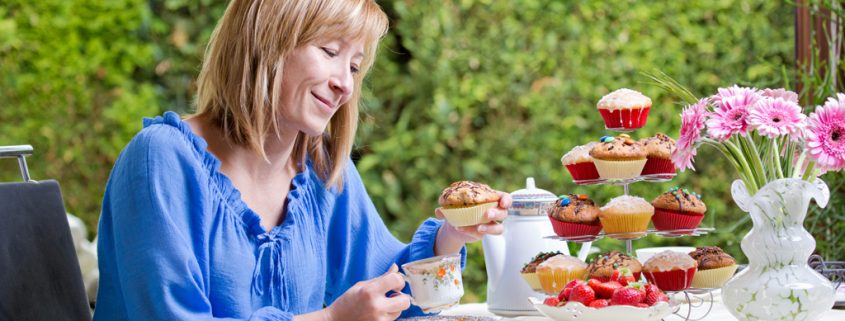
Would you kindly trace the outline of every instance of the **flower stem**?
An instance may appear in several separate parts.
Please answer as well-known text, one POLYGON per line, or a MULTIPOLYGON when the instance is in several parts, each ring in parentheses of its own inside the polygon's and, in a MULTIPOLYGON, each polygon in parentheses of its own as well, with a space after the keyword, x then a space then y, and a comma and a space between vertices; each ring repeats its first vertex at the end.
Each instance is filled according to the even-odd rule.
POLYGON ((778 142, 777 144, 777 139, 772 139, 771 142, 772 142, 773 156, 777 175, 776 178, 781 179, 779 178, 784 178, 784 174, 781 166, 780 157, 780 150, 778 142))

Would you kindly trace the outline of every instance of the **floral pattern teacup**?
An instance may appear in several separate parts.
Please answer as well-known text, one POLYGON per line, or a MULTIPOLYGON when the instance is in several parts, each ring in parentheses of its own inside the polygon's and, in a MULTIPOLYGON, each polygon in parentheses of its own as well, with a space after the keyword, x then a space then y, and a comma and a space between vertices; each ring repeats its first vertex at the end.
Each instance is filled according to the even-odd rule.
POLYGON ((457 304, 464 293, 460 262, 461 254, 451 254, 410 262, 402 265, 405 280, 410 286, 413 304, 418 306, 426 313, 438 312, 457 304))

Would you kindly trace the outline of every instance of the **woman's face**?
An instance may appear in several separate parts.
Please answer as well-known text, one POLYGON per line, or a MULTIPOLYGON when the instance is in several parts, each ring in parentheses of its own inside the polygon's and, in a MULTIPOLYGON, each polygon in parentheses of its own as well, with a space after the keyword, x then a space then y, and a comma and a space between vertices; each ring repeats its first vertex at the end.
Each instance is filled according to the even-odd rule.
POLYGON ((284 65, 281 93, 281 128, 288 128, 298 130, 310 136, 316 136, 323 133, 330 119, 341 105, 345 104, 350 98, 354 88, 353 74, 357 73, 363 58, 363 41, 342 39, 323 39, 301 46, 293 51, 287 58, 284 65))

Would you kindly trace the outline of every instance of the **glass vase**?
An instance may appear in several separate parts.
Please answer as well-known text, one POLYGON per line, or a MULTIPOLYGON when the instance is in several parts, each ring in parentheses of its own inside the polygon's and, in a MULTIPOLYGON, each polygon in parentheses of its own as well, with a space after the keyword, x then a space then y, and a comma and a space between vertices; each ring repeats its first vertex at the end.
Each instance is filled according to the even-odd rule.
POLYGON ((803 225, 810 201, 813 197, 819 206, 825 207, 829 199, 829 188, 820 178, 810 182, 799 179, 780 179, 767 183, 752 197, 741 179, 734 181, 730 190, 737 205, 752 217, 753 227, 741 242, 741 247, 749 262, 747 267, 726 283, 722 289, 723 302, 738 320, 818 320, 824 312, 831 309, 834 303, 834 288, 829 280, 809 267, 808 260, 815 248, 816 242, 803 225))

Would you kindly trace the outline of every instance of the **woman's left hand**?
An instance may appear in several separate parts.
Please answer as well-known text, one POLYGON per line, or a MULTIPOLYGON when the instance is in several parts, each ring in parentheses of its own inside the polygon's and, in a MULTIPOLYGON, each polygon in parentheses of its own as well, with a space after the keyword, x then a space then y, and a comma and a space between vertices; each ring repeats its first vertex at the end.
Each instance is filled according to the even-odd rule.
MULTIPOLYGON (((452 226, 448 221, 444 222, 438 234, 435 246, 435 251, 436 255, 442 255, 456 252, 467 243, 478 241, 485 235, 501 235, 504 231, 503 225, 498 222, 505 219, 507 215, 507 210, 511 205, 511 199, 510 194, 501 191, 497 191, 500 197, 497 207, 489 209, 485 212, 485 216, 492 222, 470 226, 458 227, 452 226)), ((435 212, 436 217, 440 219, 446 218, 439 207, 435 212)))

